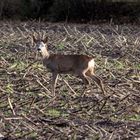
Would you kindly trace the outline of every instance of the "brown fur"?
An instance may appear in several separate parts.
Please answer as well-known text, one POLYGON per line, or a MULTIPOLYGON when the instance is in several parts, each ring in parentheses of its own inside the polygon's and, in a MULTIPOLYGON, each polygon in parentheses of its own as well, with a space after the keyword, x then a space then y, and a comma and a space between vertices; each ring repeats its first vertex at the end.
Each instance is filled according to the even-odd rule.
POLYGON ((51 70, 51 72, 56 72, 61 74, 70 73, 78 74, 78 70, 79 71, 82 69, 84 69, 88 67, 88 63, 92 58, 93 60, 93 58, 83 55, 65 55, 53 54, 48 57, 50 58, 44 58, 43 63, 45 66, 51 70), (83 64, 84 62, 84 66, 83 64))

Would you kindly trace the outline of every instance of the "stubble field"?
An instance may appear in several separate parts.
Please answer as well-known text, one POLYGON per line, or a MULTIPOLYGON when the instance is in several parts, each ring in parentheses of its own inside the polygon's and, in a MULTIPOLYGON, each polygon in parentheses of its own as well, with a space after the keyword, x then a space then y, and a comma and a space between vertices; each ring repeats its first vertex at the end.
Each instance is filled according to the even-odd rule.
POLYGON ((29 139, 52 140, 56 139, 65 140, 69 139, 74 140, 86 139, 89 140, 127 140, 138 140, 140 137, 140 27, 137 25, 115 25, 105 24, 95 25, 65 24, 61 23, 59 24, 32 22, 0 22, 0 132, 5 138, 10 140, 13 139, 24 140, 29 139), (47 72, 47 69, 43 67, 40 54, 35 50, 31 37, 34 32, 46 34, 49 38, 48 50, 52 53, 71 54, 86 54, 95 58, 96 64, 96 69, 95 73, 100 76, 104 83, 108 98, 105 98, 94 82, 88 88, 82 97, 83 87, 83 83, 79 78, 72 75, 60 75, 57 85, 56 92, 57 96, 53 98, 50 92, 51 73, 47 72))

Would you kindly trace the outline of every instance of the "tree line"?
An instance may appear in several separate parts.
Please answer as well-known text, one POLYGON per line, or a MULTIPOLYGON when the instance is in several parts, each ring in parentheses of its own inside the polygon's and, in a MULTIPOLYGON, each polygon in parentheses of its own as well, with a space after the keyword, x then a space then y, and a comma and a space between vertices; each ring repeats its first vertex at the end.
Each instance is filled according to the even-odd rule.
POLYGON ((0 19, 18 19, 22 20, 35 19, 42 19, 44 20, 57 22, 58 21, 79 22, 86 22, 98 20, 108 20, 117 19, 120 23, 122 19, 122 21, 126 21, 131 22, 140 20, 140 2, 137 0, 0 0, 0 19))

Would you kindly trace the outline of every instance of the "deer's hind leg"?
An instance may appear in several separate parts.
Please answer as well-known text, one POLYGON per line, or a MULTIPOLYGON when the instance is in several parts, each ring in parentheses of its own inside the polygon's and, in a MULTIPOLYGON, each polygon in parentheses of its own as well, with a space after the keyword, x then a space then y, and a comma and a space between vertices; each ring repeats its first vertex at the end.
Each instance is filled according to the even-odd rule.
POLYGON ((89 69, 86 73, 87 76, 94 80, 101 89, 102 92, 105 96, 105 91, 103 82, 102 81, 99 77, 94 74, 94 70, 93 69, 89 69))
POLYGON ((84 70, 79 72, 78 74, 79 76, 82 80, 84 84, 83 92, 82 93, 82 97, 84 95, 87 88, 87 85, 91 84, 90 83, 90 78, 86 75, 87 69, 84 70))
POLYGON ((87 69, 83 70, 82 72, 82 70, 79 72, 78 73, 79 77, 81 78, 85 85, 89 85, 90 84, 90 80, 88 79, 90 79, 86 74, 86 72, 89 70, 87 69))

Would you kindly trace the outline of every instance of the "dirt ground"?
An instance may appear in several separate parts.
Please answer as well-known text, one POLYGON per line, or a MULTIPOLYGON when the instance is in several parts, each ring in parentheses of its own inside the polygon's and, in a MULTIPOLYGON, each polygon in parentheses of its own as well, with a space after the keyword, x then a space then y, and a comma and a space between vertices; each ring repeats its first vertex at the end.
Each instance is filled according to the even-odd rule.
POLYGON ((0 22, 0 132, 6 139, 13 140, 62 140, 139 140, 140 138, 140 27, 137 25, 116 25, 106 24, 94 25, 66 24, 62 23, 58 24, 33 22, 29 21, 30 22, 0 22), (41 56, 34 47, 31 38, 33 32, 46 34, 49 38, 48 50, 52 53, 71 54, 86 54, 95 58, 96 63, 95 74, 100 76, 104 83, 108 98, 104 97, 100 89, 94 82, 89 86, 84 95, 82 95, 83 89, 83 84, 81 80, 73 75, 60 75, 57 85, 56 92, 57 96, 53 98, 50 92, 50 87, 51 75, 43 65, 41 56))

